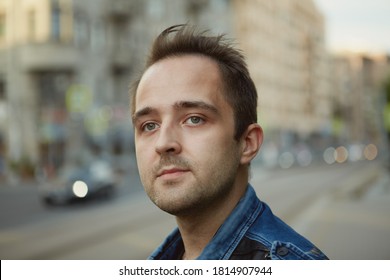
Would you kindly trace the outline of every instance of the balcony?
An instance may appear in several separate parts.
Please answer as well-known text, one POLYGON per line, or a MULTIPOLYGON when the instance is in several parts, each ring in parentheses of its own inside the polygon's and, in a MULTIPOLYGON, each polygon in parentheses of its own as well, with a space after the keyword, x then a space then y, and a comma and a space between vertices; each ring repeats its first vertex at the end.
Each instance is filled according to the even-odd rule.
POLYGON ((132 49, 130 48, 126 49, 122 49, 116 50, 117 51, 111 53, 110 58, 110 62, 113 68, 127 69, 130 68, 133 63, 134 63, 133 60, 134 59, 132 49))
POLYGON ((131 16, 134 4, 129 1, 123 0, 118 0, 114 1, 107 1, 107 6, 106 10, 108 11, 108 15, 109 17, 112 21, 123 22, 128 20, 131 16))
POLYGON ((80 55, 76 48, 69 44, 65 44, 53 42, 45 42, 47 43, 31 44, 24 45, 19 48, 19 54, 20 64, 21 68, 25 71, 41 71, 55 69, 68 70, 72 70, 76 68, 79 63, 80 59, 80 55))

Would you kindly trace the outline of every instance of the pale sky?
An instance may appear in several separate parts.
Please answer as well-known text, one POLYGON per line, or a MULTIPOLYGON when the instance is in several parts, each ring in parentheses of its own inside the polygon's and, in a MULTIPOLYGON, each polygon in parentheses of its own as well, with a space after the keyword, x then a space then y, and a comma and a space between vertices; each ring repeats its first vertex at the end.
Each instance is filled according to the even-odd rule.
POLYGON ((326 21, 326 39, 328 48, 332 51, 352 51, 357 52, 380 53, 386 52, 390 55, 390 0, 314 0, 320 10, 324 14, 326 21))

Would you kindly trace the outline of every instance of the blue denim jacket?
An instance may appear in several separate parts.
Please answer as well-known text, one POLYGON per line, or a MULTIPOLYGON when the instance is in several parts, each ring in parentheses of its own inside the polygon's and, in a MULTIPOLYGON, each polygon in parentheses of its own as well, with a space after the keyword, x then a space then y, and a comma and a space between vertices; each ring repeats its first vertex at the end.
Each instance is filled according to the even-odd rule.
MULTIPOLYGON (((249 184, 245 194, 241 199, 230 215, 221 226, 213 238, 204 249, 197 259, 205 259, 221 260, 232 259, 261 259, 284 260, 301 260, 328 259, 325 255, 309 241, 294 230, 280 219, 274 215, 268 205, 258 199, 254 190, 249 184)), ((151 255, 148 259, 180 259, 184 251, 183 243, 179 230, 176 228, 156 250, 151 255)))

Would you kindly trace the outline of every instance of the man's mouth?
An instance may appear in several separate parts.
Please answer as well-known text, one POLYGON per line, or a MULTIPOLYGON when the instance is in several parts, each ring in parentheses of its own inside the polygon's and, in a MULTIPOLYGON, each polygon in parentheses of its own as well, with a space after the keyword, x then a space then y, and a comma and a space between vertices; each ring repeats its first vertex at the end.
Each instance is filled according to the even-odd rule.
POLYGON ((173 167, 171 168, 162 169, 162 170, 158 172, 157 177, 160 178, 173 178, 181 175, 187 172, 189 172, 189 170, 187 169, 173 167))

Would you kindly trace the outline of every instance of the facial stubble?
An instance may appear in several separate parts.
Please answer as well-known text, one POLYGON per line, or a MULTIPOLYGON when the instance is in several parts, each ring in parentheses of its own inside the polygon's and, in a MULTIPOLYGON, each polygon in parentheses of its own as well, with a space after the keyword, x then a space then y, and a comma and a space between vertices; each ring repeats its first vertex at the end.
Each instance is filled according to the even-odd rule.
POLYGON ((164 211, 176 216, 181 216, 194 215, 206 211, 224 201, 226 197, 230 194, 234 186, 237 172, 240 162, 237 146, 226 149, 228 154, 224 154, 220 159, 212 162, 208 162, 206 166, 201 166, 186 159, 181 156, 166 154, 162 155, 158 164, 152 168, 150 172, 141 177, 146 192, 154 204, 164 211), (183 179, 183 181, 169 180, 164 181, 158 180, 156 175, 163 167, 172 167, 190 171, 184 176, 190 176, 183 179))

